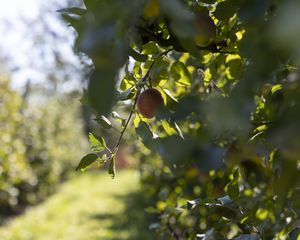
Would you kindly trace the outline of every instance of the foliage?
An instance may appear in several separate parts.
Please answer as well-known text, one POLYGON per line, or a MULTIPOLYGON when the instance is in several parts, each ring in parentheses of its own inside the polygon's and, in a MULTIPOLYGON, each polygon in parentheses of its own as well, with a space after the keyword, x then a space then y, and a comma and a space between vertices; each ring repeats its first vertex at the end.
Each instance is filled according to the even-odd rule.
POLYGON ((3 76, 0 80, 0 91, 1 97, 0 106, 0 129, 1 133, 0 148, 0 201, 1 205, 0 210, 0 214, 9 214, 13 212, 19 212, 24 205, 36 203, 41 200, 54 191, 57 185, 75 165, 80 155, 84 152, 86 144, 83 135, 81 127, 82 123, 79 120, 79 106, 75 103, 70 105, 70 100, 67 96, 63 98, 55 97, 47 100, 43 99, 37 103, 37 99, 33 98, 29 103, 17 92, 10 88, 8 79, 3 76))
POLYGON ((92 152, 98 156, 100 162, 112 161, 132 117, 135 133, 128 131, 128 139, 137 157, 141 159, 141 172, 146 196, 154 202, 147 210, 154 215, 154 222, 150 227, 156 230, 163 239, 296 239, 299 231, 300 197, 299 151, 300 147, 299 128, 300 113, 299 102, 300 91, 299 78, 299 47, 295 40, 300 37, 299 5, 297 1, 256 0, 252 1, 238 0, 205 0, 201 1, 179 0, 117 1, 100 1, 85 0, 85 9, 73 8, 60 10, 65 19, 78 33, 76 48, 90 57, 94 65, 83 102, 93 108, 98 118, 104 115, 115 129, 121 133, 117 143, 104 151, 95 151, 92 141, 92 152), (144 119, 135 109, 137 97, 142 90, 152 87, 158 89, 164 97, 165 108, 156 115, 155 119, 144 119), (194 23, 198 11, 209 14, 217 26, 217 36, 209 46, 197 47, 194 41, 196 34, 194 23), (128 118, 120 117, 125 115, 127 109, 128 118))

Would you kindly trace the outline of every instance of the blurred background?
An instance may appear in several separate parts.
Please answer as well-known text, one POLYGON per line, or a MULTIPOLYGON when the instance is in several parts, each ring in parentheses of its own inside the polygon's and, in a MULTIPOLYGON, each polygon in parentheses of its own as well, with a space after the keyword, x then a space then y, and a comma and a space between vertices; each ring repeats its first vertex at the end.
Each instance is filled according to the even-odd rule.
POLYGON ((63 23, 55 9, 69 5, 67 1, 43 1, 35 0, 25 1, 14 0, 6 3, 0 10, 0 60, 1 70, 0 74, 1 96, 0 102, 1 108, 0 121, 1 125, 0 154, 1 163, 0 168, 1 175, 0 182, 0 214, 7 215, 20 213, 27 204, 34 204, 43 199, 54 190, 56 185, 66 176, 68 170, 72 169, 86 148, 79 101, 79 96, 82 79, 82 68, 81 59, 75 55, 72 49, 72 43, 74 39, 74 32, 63 23))

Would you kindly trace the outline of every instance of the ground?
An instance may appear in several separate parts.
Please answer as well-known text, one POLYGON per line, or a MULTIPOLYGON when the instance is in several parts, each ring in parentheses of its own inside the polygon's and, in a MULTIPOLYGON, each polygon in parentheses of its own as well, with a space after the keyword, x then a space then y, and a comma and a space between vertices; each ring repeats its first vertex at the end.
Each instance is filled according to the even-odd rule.
POLYGON ((38 206, 28 209, 25 214, 10 221, 0 227, 0 239, 3 240, 92 240, 121 240, 125 239, 136 240, 141 239, 146 240, 155 238, 149 233, 145 219, 143 202, 139 190, 138 174, 132 170, 120 171, 115 179, 111 179, 108 175, 103 172, 91 173, 82 173, 63 184, 57 193, 48 198, 48 200, 38 206))

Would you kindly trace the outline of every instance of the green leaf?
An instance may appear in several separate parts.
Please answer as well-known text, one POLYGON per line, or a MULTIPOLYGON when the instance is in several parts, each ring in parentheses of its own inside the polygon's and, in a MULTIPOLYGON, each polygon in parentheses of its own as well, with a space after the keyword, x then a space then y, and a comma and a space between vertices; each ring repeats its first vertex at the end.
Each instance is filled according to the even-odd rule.
POLYGON ((95 109, 99 116, 100 115, 104 115, 108 114, 111 110, 112 106, 114 102, 115 95, 114 87, 115 89, 115 83, 116 79, 115 79, 117 72, 114 70, 109 69, 105 70, 102 70, 96 69, 93 73, 90 79, 88 87, 88 100, 92 108, 95 109))
POLYGON ((226 190, 227 194, 231 197, 229 198, 236 199, 237 199, 239 195, 239 186, 237 182, 232 182, 230 183, 226 186, 226 190))
POLYGON ((174 122, 172 124, 174 127, 178 135, 183 139, 184 139, 184 137, 180 128, 177 124, 178 123, 174 122))
POLYGON ((83 171, 92 164, 100 158, 96 155, 97 154, 91 153, 89 154, 88 154, 82 158, 79 164, 76 168, 76 171, 83 171))
POLYGON ((246 23, 253 21, 256 21, 261 20, 264 18, 268 4, 268 1, 266 0, 252 0, 250 1, 239 1, 238 8, 239 6, 238 13, 238 14, 241 20, 246 23))
POLYGON ((152 140, 153 138, 153 134, 150 129, 146 122, 142 121, 140 121, 137 128, 136 127, 136 132, 143 142, 148 142, 152 140))
POLYGON ((89 9, 93 7, 94 6, 95 6, 96 3, 94 3, 98 1, 90 0, 83 0, 84 4, 88 10, 89 9))
POLYGON ((195 12, 198 13, 204 13, 208 15, 209 15, 209 9, 207 7, 199 5, 196 5, 195 8, 195 12))
POLYGON ((166 89, 162 88, 163 92, 174 101, 178 103, 178 101, 171 93, 169 89, 166 89))
POLYGON ((243 71, 243 64, 241 60, 242 59, 235 59, 231 60, 226 63, 227 67, 226 74, 229 79, 232 79, 240 77, 243 71))
POLYGON ((215 11, 213 13, 216 18, 222 21, 228 21, 234 15, 237 10, 237 8, 232 4, 228 1, 224 1, 219 3, 218 4, 215 11))
POLYGON ((237 168, 233 174, 234 178, 230 183, 228 183, 225 187, 225 189, 227 193, 231 199, 237 199, 239 195, 239 186, 238 182, 239 178, 239 172, 237 168))
POLYGON ((142 72, 141 63, 137 61, 134 62, 133 70, 134 76, 137 78, 141 78, 142 76, 142 72))
POLYGON ((122 101, 128 100, 134 97, 135 93, 135 92, 133 87, 130 88, 122 92, 119 92, 118 100, 121 101, 122 101))
POLYGON ((129 48, 129 55, 137 61, 142 62, 146 62, 148 58, 148 55, 142 54, 139 53, 134 50, 135 49, 129 48))
POLYGON ((115 163, 115 158, 114 154, 111 158, 109 163, 108 174, 111 175, 112 178, 114 178, 116 174, 115 163))
POLYGON ((69 23, 71 27, 72 26, 76 31, 79 31, 79 26, 80 20, 78 16, 71 16, 68 14, 62 13, 62 18, 63 18, 65 22, 69 23))
POLYGON ((104 128, 108 129, 112 128, 112 124, 109 119, 108 120, 105 116, 101 115, 103 116, 99 116, 101 117, 97 119, 97 122, 104 128))
POLYGON ((137 81, 133 74, 134 73, 128 72, 121 81, 120 84, 120 89, 124 91, 132 87, 136 84, 137 81))
POLYGON ((176 131, 170 123, 166 120, 162 120, 161 123, 162 121, 162 125, 166 133, 170 136, 176 134, 176 131))
POLYGON ((175 62, 174 62, 171 67, 171 73, 172 77, 176 82, 186 86, 190 86, 191 84, 191 75, 187 68, 186 67, 182 62, 177 62, 179 61, 175 62))
MULTIPOLYGON (((164 79, 168 79, 169 75, 168 69, 169 67, 169 62, 165 60, 163 56, 161 56, 155 59, 155 62, 150 72, 149 76, 151 79, 152 84, 155 86, 159 85, 160 81, 164 79)), ((147 62, 147 66, 151 67, 150 66, 152 62, 148 61, 150 62, 147 62)), ((145 66, 146 68, 146 63, 145 66)))
POLYGON ((101 151, 105 149, 106 148, 106 144, 105 140, 101 137, 96 136, 92 133, 89 133, 89 141, 91 148, 92 151, 101 151))
POLYGON ((149 54, 147 55, 154 54, 158 53, 160 49, 159 48, 157 44, 154 42, 152 41, 148 43, 143 45, 143 51, 141 51, 145 54, 149 54))
POLYGON ((166 133, 170 136, 177 134, 183 139, 184 139, 183 135, 180 128, 179 127, 175 122, 171 122, 167 120, 161 120, 162 125, 166 133))

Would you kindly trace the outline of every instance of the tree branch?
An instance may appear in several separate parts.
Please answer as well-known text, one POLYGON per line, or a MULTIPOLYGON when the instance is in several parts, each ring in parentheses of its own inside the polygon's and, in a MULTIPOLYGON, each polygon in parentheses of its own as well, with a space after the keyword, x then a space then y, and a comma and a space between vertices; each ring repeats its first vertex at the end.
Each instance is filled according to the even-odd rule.
POLYGON ((135 107, 137 102, 138 94, 135 98, 133 106, 129 116, 122 131, 116 144, 114 148, 113 152, 116 153, 119 147, 122 140, 124 134, 130 121, 134 111, 135 111, 135 107))

